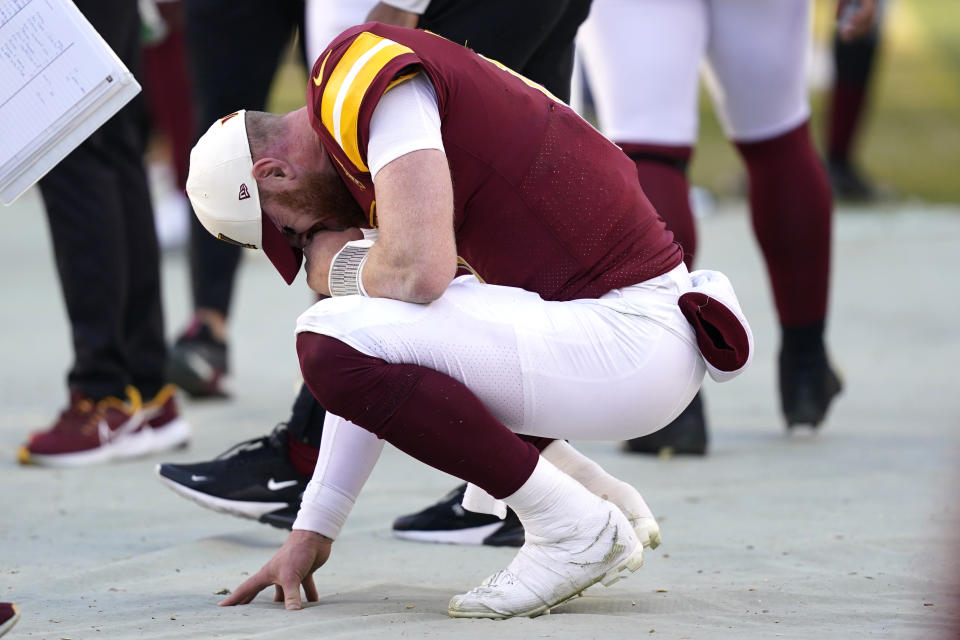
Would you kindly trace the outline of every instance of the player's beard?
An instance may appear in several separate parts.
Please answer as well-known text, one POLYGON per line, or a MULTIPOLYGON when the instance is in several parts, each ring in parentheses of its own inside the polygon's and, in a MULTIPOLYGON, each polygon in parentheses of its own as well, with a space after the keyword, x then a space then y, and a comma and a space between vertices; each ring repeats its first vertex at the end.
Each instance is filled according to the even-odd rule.
POLYGON ((287 208, 308 213, 327 230, 342 230, 347 228, 367 226, 369 223, 362 209, 353 198, 346 186, 336 173, 309 172, 300 176, 301 185, 297 190, 274 193, 270 198, 277 204, 287 208))

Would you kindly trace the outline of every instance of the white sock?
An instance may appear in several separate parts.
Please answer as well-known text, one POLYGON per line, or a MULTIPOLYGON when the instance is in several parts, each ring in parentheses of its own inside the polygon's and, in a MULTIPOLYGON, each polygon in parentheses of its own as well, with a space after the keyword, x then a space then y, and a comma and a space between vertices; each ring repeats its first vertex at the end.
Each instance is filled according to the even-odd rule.
POLYGON ((558 469, 550 462, 541 456, 530 478, 514 493, 504 498, 504 502, 514 510, 523 524, 528 534, 553 539, 564 536, 566 529, 575 530, 581 514, 596 512, 600 503, 599 498, 588 491, 580 484, 558 469))
POLYGON ((551 462, 559 469, 579 482, 593 493, 607 499, 608 495, 603 495, 622 482, 607 472, 595 462, 575 449, 569 442, 562 440, 555 440, 541 452, 541 456, 551 462))
POLYGON ((477 513, 494 515, 503 520, 507 514, 506 505, 500 500, 498 500, 482 489, 471 483, 468 483, 461 503, 464 509, 477 513))
MULTIPOLYGON (((564 440, 555 440, 541 452, 541 456, 550 462, 561 471, 576 480, 594 494, 606 499, 610 499, 611 494, 618 495, 623 492, 622 481, 609 474, 598 464, 581 453, 564 440)), ((502 501, 498 501, 478 487, 468 483, 462 504, 463 508, 473 512, 496 515, 502 519, 506 516, 506 510, 502 501)))
MULTIPOLYGON (((644 522, 652 522, 653 514, 640 495, 631 485, 611 475, 596 463, 578 451, 564 440, 555 440, 541 452, 541 456, 551 462, 559 469, 581 484, 592 493, 617 505, 635 526, 641 517, 644 522)), ((653 546, 659 545, 659 537, 654 536, 653 546)))

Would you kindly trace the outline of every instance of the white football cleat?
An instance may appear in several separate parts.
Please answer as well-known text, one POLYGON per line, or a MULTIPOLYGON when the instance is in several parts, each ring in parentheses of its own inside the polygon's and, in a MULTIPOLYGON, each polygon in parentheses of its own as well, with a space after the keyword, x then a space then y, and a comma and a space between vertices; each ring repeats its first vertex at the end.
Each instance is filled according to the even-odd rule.
POLYGON ((615 486, 606 487, 601 491, 595 492, 602 498, 615 504, 627 518, 638 538, 644 547, 655 549, 661 544, 661 537, 659 527, 650 509, 638 491, 628 483, 618 480, 615 486))
POLYGON ((507 568, 489 577, 484 583, 464 594, 454 596, 449 603, 448 612, 451 617, 484 618, 532 617, 548 613, 550 609, 578 595, 591 585, 600 582, 607 586, 626 576, 621 573, 625 570, 636 571, 643 563, 643 546, 630 523, 617 506, 604 500, 595 500, 596 509, 578 518, 576 526, 554 539, 527 533, 526 542, 507 568))

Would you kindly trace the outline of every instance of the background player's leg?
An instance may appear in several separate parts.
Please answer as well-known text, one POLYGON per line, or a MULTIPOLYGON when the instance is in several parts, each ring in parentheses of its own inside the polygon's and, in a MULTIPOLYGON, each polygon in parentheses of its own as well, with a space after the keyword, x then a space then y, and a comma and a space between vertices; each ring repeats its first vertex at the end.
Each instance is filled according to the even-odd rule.
MULTIPOLYGON (((151 402, 162 387, 166 353, 161 302, 158 249, 143 157, 147 133, 143 99, 139 95, 55 167, 39 184, 50 224, 58 271, 72 330, 75 360, 68 377, 72 403, 49 431, 38 434, 21 450, 21 461, 43 464, 87 464, 136 455, 184 443, 188 437, 186 423, 181 423, 169 443, 151 441, 153 424, 140 409, 140 396, 151 402), (114 436, 108 439, 83 429, 95 410, 101 414, 114 436), (135 385, 139 391, 126 391, 127 385, 135 385)), ((96 2, 85 0, 77 5, 134 74, 140 72, 140 20, 135 6, 125 2, 96 2)), ((178 418, 172 400, 167 408, 170 421, 178 418)))
POLYGON ((824 339, 830 267, 831 207, 830 188, 819 159, 815 154, 807 124, 770 140, 737 145, 747 165, 750 182, 750 201, 753 225, 765 259, 781 326, 781 349, 779 359, 779 383, 782 409, 788 425, 805 424, 816 426, 824 419, 831 400, 840 390, 840 381, 829 366, 824 339))
MULTIPOLYGON (((152 213, 142 155, 144 144, 142 98, 137 97, 46 175, 39 183, 49 221, 58 271, 71 324, 76 359, 67 380, 70 388, 95 399, 110 395, 124 397, 124 387, 132 382, 125 337, 131 278, 128 250, 128 216, 134 216, 136 223, 147 223, 139 232, 153 238, 152 213)), ((128 40, 140 33, 136 7, 123 8, 121 3, 103 4, 84 2, 82 7, 107 41, 123 55, 128 54, 128 40)), ((155 281, 153 292, 158 299, 153 311, 159 311, 159 267, 154 249, 152 262, 143 265, 146 274, 139 276, 155 281)), ((127 62, 138 71, 139 48, 134 51, 136 58, 127 62)))
POLYGON ((753 227, 766 263, 782 331, 780 366, 781 405, 788 425, 821 423, 833 396, 839 391, 839 382, 828 365, 823 338, 829 287, 832 205, 829 185, 822 165, 815 152, 807 124, 809 113, 805 82, 805 55, 809 34, 810 4, 805 0, 760 4, 746 0, 730 0, 713 4, 709 60, 718 83, 714 96, 723 124, 746 163, 750 186, 750 204, 753 227))
POLYGON ((569 103, 571 90, 576 34, 590 12, 591 0, 570 0, 562 4, 565 8, 546 37, 541 42, 518 71, 528 78, 534 79, 561 100, 569 103))
POLYGON ((826 144, 828 173, 835 197, 851 200, 868 201, 876 198, 877 193, 873 186, 861 175, 852 160, 852 151, 862 124, 879 43, 879 25, 862 37, 847 43, 835 34, 833 45, 833 56, 835 64, 835 76, 831 92, 828 115, 826 144))
POLYGON ((688 268, 692 270, 697 250, 697 233, 689 196, 690 187, 687 176, 687 169, 692 153, 692 147, 684 145, 659 145, 629 142, 618 142, 622 149, 636 164, 639 180, 643 190, 684 251, 684 261, 688 268))
POLYGON ((562 100, 566 101, 569 97, 573 58, 573 44, 577 29, 589 12, 590 0, 530 0, 523 2, 508 0, 432 0, 418 23, 418 28, 424 28, 498 61, 544 86, 562 100))
MULTIPOLYGON (((153 399, 164 385, 167 354, 161 296, 159 246, 154 224, 154 215, 143 160, 147 145, 148 131, 145 99, 137 98, 128 109, 122 110, 103 131, 111 150, 110 159, 116 179, 120 201, 126 278, 125 307, 122 330, 131 381, 146 399, 153 399)), ((112 44, 115 52, 127 61, 136 76, 141 74, 141 45, 138 29, 131 28, 126 39, 112 44)))
MULTIPOLYGON (((686 171, 696 137, 699 72, 707 41, 709 13, 705 2, 676 2, 672 0, 594 0, 590 16, 580 32, 579 42, 601 130, 618 144, 635 162, 639 180, 644 192, 684 250, 684 262, 692 268, 697 246, 696 229, 689 198, 689 187, 686 171)), ((655 433, 626 441, 627 451, 652 454, 669 453, 704 455, 708 438, 702 399, 699 393, 684 411, 670 424, 655 433)))
MULTIPOLYGON (((303 22, 303 1, 254 0, 247 2, 185 0, 186 36, 198 117, 198 137, 217 119, 239 109, 264 110, 273 77, 297 27, 303 22)), ((236 274, 241 253, 238 247, 219 241, 203 229, 195 215, 191 215, 190 254, 191 281, 196 319, 178 339, 171 355, 171 378, 192 395, 201 397, 223 395, 222 380, 227 368, 226 327, 236 274)))

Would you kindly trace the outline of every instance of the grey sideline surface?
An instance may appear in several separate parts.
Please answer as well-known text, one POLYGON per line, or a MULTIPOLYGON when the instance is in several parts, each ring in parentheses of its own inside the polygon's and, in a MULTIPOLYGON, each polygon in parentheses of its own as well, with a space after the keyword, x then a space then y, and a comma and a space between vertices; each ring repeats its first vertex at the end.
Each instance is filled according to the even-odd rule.
MULTIPOLYGON (((105 467, 59 470, 17 467, 14 452, 30 430, 49 424, 65 403, 63 376, 69 362, 68 335, 42 208, 34 191, 3 214, 0 242, 0 353, 0 599, 18 602, 24 615, 11 638, 239 638, 345 637, 572 638, 941 638, 958 619, 951 612, 957 574, 960 396, 955 370, 960 354, 955 256, 960 242, 960 209, 909 205, 879 211, 844 210, 838 215, 830 340, 834 359, 846 377, 846 389, 821 433, 786 436, 776 404, 774 367, 777 339, 768 289, 742 204, 700 222, 702 251, 698 263, 725 271, 735 283, 757 336, 757 359, 749 372, 727 385, 706 384, 705 395, 713 438, 711 455, 703 460, 658 460, 621 455, 613 443, 582 443, 582 450, 641 489, 660 518, 665 543, 638 573, 611 588, 598 587, 544 618, 500 622, 451 620, 446 615, 447 600, 509 562, 512 550, 403 543, 389 535, 391 518, 430 504, 455 482, 388 448, 317 582, 322 600, 300 612, 284 612, 264 593, 249 607, 217 608, 219 590, 234 587, 266 560, 285 537, 281 531, 203 510, 159 485, 152 472, 156 462, 206 460, 232 443, 264 433, 286 416, 298 378, 292 336, 293 319, 311 301, 302 280, 287 289, 263 259, 252 255, 243 265, 232 328, 235 399, 229 403, 182 403, 195 434, 190 450, 105 467)), ((186 322, 189 296, 184 255, 168 254, 163 262, 169 334, 186 322)))

